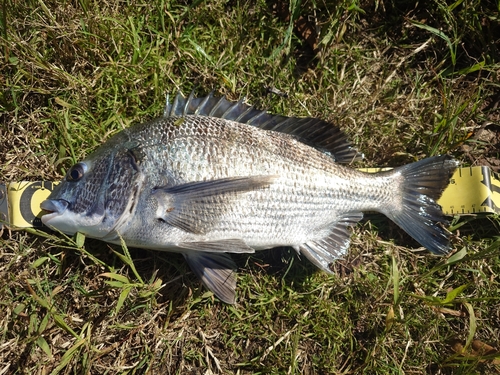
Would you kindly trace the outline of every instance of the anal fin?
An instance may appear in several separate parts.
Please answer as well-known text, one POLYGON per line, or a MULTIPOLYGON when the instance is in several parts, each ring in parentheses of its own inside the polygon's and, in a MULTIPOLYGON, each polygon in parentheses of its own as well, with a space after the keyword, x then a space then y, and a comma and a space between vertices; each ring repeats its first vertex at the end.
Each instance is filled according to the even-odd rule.
POLYGON ((344 256, 349 247, 350 241, 350 232, 347 228, 354 225, 363 218, 363 214, 360 212, 355 213, 350 213, 342 217, 335 225, 328 236, 322 239, 305 243, 298 246, 294 247, 299 253, 303 255, 319 268, 329 273, 331 273, 329 266, 338 259, 344 256))
POLYGON ((201 280, 205 287, 211 291, 221 300, 226 303, 231 304, 235 304, 236 276, 236 265, 227 253, 188 252, 183 254, 192 271, 201 280))

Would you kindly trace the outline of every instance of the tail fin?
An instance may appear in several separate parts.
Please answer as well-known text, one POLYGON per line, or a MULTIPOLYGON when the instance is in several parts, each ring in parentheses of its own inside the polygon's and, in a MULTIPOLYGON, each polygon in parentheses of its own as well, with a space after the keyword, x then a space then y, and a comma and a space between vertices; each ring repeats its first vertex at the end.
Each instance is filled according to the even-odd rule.
POLYGON ((402 197, 401 208, 384 213, 416 240, 434 254, 443 255, 449 252, 450 248, 449 238, 451 234, 439 224, 448 224, 443 214, 441 207, 435 202, 439 199, 459 163, 450 156, 444 155, 429 158, 407 165, 398 168, 393 171, 394 175, 399 175, 401 185, 402 197))

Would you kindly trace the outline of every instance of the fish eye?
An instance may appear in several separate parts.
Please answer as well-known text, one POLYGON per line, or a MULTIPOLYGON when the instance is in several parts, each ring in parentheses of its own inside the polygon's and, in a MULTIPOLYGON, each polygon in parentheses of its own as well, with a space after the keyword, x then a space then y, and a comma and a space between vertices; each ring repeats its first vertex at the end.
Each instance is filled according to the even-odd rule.
POLYGON ((78 163, 73 166, 72 166, 68 172, 66 177, 68 181, 77 181, 81 179, 86 171, 85 164, 82 163, 78 163))

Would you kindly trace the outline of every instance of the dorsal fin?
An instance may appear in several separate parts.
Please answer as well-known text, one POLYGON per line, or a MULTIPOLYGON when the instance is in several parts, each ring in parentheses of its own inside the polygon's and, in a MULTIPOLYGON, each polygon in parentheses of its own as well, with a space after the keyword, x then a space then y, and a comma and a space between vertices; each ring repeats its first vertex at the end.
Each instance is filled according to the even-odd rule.
POLYGON ((171 105, 168 96, 164 113, 164 117, 194 115, 215 117, 251 125, 262 129, 275 131, 292 135, 302 142, 318 149, 330 155, 336 162, 347 163, 362 159, 364 155, 359 153, 352 147, 345 134, 336 126, 328 122, 314 118, 299 118, 273 115, 244 103, 244 98, 237 102, 228 101, 225 97, 214 97, 212 92, 206 97, 195 98, 193 92, 186 98, 179 92, 171 105))

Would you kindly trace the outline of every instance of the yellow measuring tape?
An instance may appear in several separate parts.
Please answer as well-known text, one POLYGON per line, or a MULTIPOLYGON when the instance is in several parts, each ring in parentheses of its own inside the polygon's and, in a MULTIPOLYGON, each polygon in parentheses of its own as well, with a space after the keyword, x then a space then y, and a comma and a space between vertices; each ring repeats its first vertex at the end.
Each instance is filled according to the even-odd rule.
POLYGON ((482 166, 477 167, 459 168, 454 174, 449 185, 438 202, 443 207, 443 212, 450 215, 461 214, 490 213, 496 213, 500 214, 500 175, 491 171, 488 167, 482 166))
MULTIPOLYGON (((491 171, 488 167, 470 167, 458 168, 453 175, 449 185, 438 202, 442 207, 444 214, 453 215, 487 213, 500 213, 500 175, 491 171)), ((17 228, 36 227, 42 227, 40 203, 46 199, 57 183, 45 181, 43 182, 19 182, 0 185, 0 228, 3 223, 17 228)), ((362 170, 368 172, 377 172, 382 169, 371 168, 362 170)))
POLYGON ((41 202, 47 198, 57 184, 52 182, 44 181, 42 182, 21 182, 9 183, 5 185, 0 185, 0 228, 2 223, 10 226, 22 228, 31 227, 42 227, 42 223, 40 218, 42 214, 40 207, 41 202))

